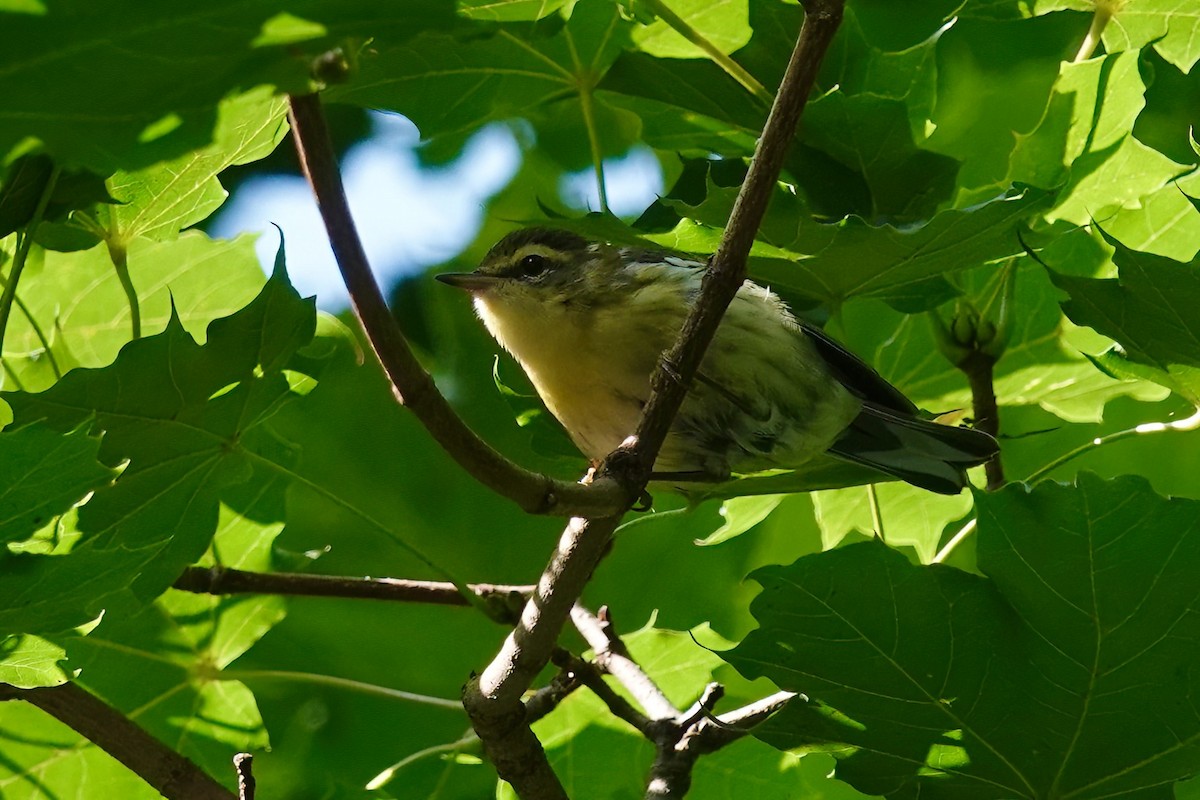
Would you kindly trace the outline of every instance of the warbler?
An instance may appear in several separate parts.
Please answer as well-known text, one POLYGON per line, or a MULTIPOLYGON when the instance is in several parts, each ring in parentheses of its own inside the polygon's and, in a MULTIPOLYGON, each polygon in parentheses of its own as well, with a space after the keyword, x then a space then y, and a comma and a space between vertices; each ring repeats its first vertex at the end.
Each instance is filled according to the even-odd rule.
MULTIPOLYGON (((984 462, 998 451, 994 438, 980 431, 923 420, 916 406, 873 369, 818 328, 799 322, 775 293, 747 280, 732 300, 654 465, 655 479, 721 481, 738 474, 799 466, 824 451, 938 493, 957 494, 966 484, 965 469, 984 462)), ((634 430, 650 392, 650 377, 663 352, 672 345, 699 294, 706 262, 669 251, 613 245, 561 230, 536 227, 511 232, 491 248, 475 272, 437 275, 438 280, 472 293, 477 313, 490 333, 523 367, 546 406, 585 455, 597 461, 618 447, 634 430)))

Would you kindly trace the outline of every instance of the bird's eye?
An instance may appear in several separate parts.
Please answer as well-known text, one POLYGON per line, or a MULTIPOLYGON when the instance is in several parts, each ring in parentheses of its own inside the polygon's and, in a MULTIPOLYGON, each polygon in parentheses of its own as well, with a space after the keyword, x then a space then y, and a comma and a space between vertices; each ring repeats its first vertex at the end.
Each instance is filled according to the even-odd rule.
POLYGON ((519 267, 522 275, 526 277, 535 277, 545 272, 551 265, 550 260, 543 256, 535 254, 531 254, 522 258, 519 263, 519 267))

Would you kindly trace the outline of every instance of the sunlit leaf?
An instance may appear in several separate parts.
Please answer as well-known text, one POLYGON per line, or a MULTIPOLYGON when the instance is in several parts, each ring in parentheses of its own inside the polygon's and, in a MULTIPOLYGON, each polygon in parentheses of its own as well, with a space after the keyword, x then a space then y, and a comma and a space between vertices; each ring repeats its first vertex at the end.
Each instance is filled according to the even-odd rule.
POLYGON ((1196 501, 1161 498, 1136 478, 1109 482, 1084 474, 1074 486, 1043 484, 1032 491, 1017 484, 991 496, 980 493, 979 566, 991 580, 938 566, 921 568, 876 543, 855 545, 755 573, 765 590, 753 605, 761 627, 726 656, 747 677, 767 676, 784 688, 805 693, 811 702, 792 704, 766 724, 759 736, 782 748, 834 748, 840 776, 861 790, 901 796, 917 792, 934 797, 1040 797, 1053 790, 1079 797, 1134 796, 1171 797, 1169 783, 1200 771, 1200 719, 1181 698, 1193 693, 1200 667, 1199 589, 1189 576, 1200 564, 1196 501))

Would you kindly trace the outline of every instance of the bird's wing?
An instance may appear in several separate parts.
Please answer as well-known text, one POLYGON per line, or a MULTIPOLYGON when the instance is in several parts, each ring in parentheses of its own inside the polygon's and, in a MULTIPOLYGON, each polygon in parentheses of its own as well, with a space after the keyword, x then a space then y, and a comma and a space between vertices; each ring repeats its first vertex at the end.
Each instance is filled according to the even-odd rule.
POLYGON ((856 396, 877 406, 907 415, 919 416, 918 408, 903 393, 878 374, 874 369, 819 328, 800 322, 800 326, 839 381, 856 396))

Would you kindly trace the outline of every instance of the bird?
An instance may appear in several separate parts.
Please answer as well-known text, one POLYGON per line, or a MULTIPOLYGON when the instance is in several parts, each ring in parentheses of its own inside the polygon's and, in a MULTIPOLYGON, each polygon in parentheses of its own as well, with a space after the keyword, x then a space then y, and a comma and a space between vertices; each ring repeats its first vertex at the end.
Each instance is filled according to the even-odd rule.
MULTIPOLYGON (((798 468, 823 452, 936 493, 957 495, 968 483, 965 470, 991 459, 999 449, 994 437, 972 428, 942 424, 923 417, 917 406, 861 359, 817 327, 798 320, 774 291, 747 279, 731 301, 653 466, 652 480, 715 482, 766 470, 798 468)), ((490 249, 474 272, 437 274, 437 280, 471 293, 477 314, 494 339, 520 363, 544 403, 582 453, 597 464, 632 434, 651 392, 650 378, 664 351, 672 345, 698 296, 707 262, 686 254, 645 246, 627 246, 589 238, 569 230, 531 226, 507 234, 490 249)))

